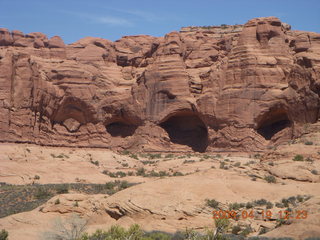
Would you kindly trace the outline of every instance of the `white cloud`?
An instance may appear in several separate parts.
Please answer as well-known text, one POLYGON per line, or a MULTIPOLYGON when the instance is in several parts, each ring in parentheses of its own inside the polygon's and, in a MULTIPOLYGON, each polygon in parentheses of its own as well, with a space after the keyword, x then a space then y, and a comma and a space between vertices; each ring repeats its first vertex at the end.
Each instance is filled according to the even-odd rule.
POLYGON ((101 16, 90 14, 79 12, 70 11, 66 10, 63 10, 59 12, 61 12, 67 14, 72 15, 76 17, 88 20, 94 22, 94 23, 111 25, 116 26, 131 26, 134 24, 125 18, 116 17, 112 16, 101 16))
POLYGON ((104 24, 117 25, 132 25, 132 22, 129 22, 127 19, 115 17, 109 16, 105 16, 103 17, 95 17, 91 20, 97 21, 96 22, 104 24))

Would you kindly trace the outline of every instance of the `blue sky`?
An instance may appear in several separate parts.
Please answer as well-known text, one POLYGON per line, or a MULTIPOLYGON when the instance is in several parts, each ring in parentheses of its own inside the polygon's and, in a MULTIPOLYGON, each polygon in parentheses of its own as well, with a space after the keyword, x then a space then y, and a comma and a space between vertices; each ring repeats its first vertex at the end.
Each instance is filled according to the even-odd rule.
POLYGON ((66 43, 71 43, 87 36, 101 37, 114 41, 126 35, 146 34, 156 36, 161 36, 172 31, 178 30, 183 26, 202 26, 226 24, 243 24, 251 18, 266 16, 277 16, 284 22, 290 23, 293 29, 320 32, 320 0, 240 0, 175 0, 160 0, 156 1, 148 0, 71 0, 0 0, 0 26, 13 30, 20 30, 25 33, 36 32, 42 32, 51 37, 55 35, 61 36, 66 43))

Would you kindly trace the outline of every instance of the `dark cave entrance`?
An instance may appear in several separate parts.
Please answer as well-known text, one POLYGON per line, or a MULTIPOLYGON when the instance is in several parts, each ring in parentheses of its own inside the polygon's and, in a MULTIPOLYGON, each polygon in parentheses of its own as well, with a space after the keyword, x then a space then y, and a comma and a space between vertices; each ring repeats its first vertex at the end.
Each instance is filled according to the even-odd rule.
POLYGON ((271 140, 273 136, 277 134, 279 132, 289 127, 291 127, 292 124, 285 110, 279 109, 280 110, 269 111, 271 112, 267 113, 260 123, 257 132, 261 135, 267 140, 271 140))
POLYGON ((132 136, 135 132, 137 128, 137 126, 128 124, 121 122, 114 122, 107 125, 106 124, 106 129, 109 134, 114 137, 120 137, 118 136, 125 138, 125 137, 132 136))
POLYGON ((205 152, 208 145, 208 133, 207 128, 202 120, 197 116, 193 114, 183 114, 177 115, 172 116, 165 121, 160 124, 160 125, 168 134, 172 142, 178 144, 186 145, 190 147, 195 151, 200 152, 205 152))

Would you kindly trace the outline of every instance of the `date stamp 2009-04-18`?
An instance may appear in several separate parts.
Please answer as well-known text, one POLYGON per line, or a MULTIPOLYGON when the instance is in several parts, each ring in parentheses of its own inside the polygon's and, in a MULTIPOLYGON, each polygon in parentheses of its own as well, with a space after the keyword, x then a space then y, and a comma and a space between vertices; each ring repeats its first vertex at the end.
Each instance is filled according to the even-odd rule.
POLYGON ((252 218, 253 220, 256 216, 260 216, 263 220, 274 219, 283 219, 287 220, 292 219, 306 219, 308 216, 308 212, 304 210, 289 211, 285 210, 281 210, 277 212, 273 212, 269 210, 263 210, 258 212, 260 213, 253 211, 255 210, 244 210, 236 212, 237 211, 232 210, 228 211, 229 210, 218 210, 212 212, 213 216, 213 219, 236 219, 234 220, 252 218))

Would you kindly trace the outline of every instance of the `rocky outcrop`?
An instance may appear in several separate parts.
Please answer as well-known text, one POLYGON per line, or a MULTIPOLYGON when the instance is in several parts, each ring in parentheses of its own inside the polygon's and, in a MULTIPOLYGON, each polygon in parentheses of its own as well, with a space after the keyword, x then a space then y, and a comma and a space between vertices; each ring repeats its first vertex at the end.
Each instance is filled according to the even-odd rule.
POLYGON ((264 150, 268 145, 278 143, 299 136, 304 123, 316 122, 319 117, 320 74, 320 33, 315 33, 291 30, 289 25, 274 17, 252 19, 243 25, 212 27, 188 27, 161 37, 141 36, 128 36, 114 42, 99 38, 85 38, 66 46, 60 37, 55 36, 49 39, 43 34, 37 33, 24 34, 19 31, 0 30, 0 141, 5 142, 27 142, 45 145, 89 147, 103 147, 116 149, 127 148, 142 151, 181 151, 190 150, 203 152, 219 149, 264 150))

